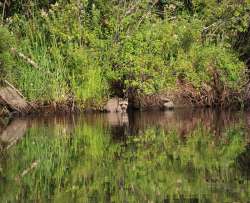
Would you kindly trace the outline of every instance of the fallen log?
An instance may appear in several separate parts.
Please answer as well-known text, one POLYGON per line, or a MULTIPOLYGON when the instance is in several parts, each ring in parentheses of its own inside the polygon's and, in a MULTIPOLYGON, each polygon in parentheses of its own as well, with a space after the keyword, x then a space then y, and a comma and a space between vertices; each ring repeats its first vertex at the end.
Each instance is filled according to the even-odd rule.
POLYGON ((8 106, 11 110, 16 111, 20 113, 27 113, 30 111, 31 107, 31 106, 25 99, 21 93, 12 85, 8 82, 4 82, 8 85, 5 87, 0 88, 0 103, 3 105, 8 106))

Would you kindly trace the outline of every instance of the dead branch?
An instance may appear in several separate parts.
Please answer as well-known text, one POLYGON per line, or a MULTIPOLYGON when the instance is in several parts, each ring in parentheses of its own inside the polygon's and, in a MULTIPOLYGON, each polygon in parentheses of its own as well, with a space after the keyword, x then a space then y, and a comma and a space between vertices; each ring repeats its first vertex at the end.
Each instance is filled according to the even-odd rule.
POLYGON ((40 161, 35 161, 29 166, 31 167, 29 167, 22 172, 21 175, 16 176, 15 179, 18 183, 22 177, 23 178, 26 174, 27 174, 33 170, 37 167, 40 161))
POLYGON ((29 168, 26 169, 22 172, 21 177, 23 177, 32 170, 38 166, 39 162, 40 161, 34 161, 29 168))
POLYGON ((16 88, 9 82, 6 80, 4 80, 4 82, 18 93, 18 95, 22 97, 23 99, 24 97, 20 91, 16 88))
POLYGON ((26 56, 22 53, 17 51, 16 48, 11 48, 12 53, 16 55, 25 61, 29 64, 33 66, 34 68, 38 68, 38 64, 28 57, 26 56))

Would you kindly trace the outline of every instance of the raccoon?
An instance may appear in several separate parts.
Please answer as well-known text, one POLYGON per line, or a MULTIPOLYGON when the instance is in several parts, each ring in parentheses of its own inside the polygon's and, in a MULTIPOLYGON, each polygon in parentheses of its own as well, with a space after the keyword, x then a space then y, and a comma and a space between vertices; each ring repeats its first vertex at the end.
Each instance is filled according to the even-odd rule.
POLYGON ((174 109, 174 104, 170 99, 165 97, 161 97, 160 100, 161 98, 161 102, 163 102, 163 109, 166 110, 170 110, 174 109))
POLYGON ((128 99, 117 98, 113 98, 109 100, 108 101, 106 105, 105 104, 104 110, 107 112, 113 113, 117 112, 124 113, 127 111, 128 103, 128 99))

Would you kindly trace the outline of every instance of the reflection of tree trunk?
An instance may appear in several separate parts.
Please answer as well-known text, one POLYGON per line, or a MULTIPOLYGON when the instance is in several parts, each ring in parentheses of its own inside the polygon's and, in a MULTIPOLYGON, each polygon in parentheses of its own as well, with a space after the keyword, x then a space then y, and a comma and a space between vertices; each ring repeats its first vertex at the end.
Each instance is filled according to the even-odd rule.
POLYGON ((17 119, 17 120, 12 121, 3 131, 0 135, 0 143, 2 143, 7 149, 17 142, 25 133, 27 129, 27 121, 23 120, 21 120, 17 119))
POLYGON ((245 150, 245 151, 238 155, 236 159, 237 165, 237 167, 239 167, 242 174, 247 177, 248 180, 250 177, 250 146, 247 146, 245 150))

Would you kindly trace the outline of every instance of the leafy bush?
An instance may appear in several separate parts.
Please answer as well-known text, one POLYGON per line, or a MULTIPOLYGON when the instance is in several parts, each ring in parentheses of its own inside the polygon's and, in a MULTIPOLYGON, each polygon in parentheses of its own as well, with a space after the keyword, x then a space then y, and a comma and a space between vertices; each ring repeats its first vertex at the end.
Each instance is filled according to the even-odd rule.
POLYGON ((132 88, 144 94, 153 93, 171 87, 175 87, 179 76, 185 77, 186 80, 192 83, 195 87, 199 88, 205 83, 211 84, 213 78, 213 71, 218 72, 221 81, 226 87, 235 89, 240 88, 244 77, 244 66, 233 52, 221 45, 216 45, 203 43, 201 35, 202 26, 202 22, 198 20, 180 20, 172 22, 158 22, 153 25, 147 24, 133 35, 111 48, 110 52, 111 54, 109 59, 112 64, 112 70, 115 74, 116 79, 123 81, 127 89, 132 88))
POLYGON ((85 48, 70 48, 68 51, 68 55, 66 64, 68 68, 68 76, 70 84, 77 101, 85 101, 91 99, 96 101, 100 100, 104 97, 107 92, 107 88, 106 79, 104 78, 103 71, 99 63, 99 59, 98 58, 99 54, 85 48))
POLYGON ((39 65, 39 70, 32 69, 22 61, 18 60, 17 69, 6 72, 11 73, 16 84, 30 100, 66 101, 72 95, 79 103, 91 100, 100 100, 110 95, 123 96, 131 92, 146 95, 178 88, 179 80, 184 80, 191 85, 198 93, 205 84, 215 89, 225 89, 230 92, 240 91, 245 80, 244 67, 238 56, 232 49, 233 38, 240 32, 247 29, 249 3, 245 2, 240 3, 230 0, 228 4, 224 2, 193 0, 191 5, 191 1, 181 1, 177 0, 152 2, 144 1, 113 1, 101 0, 87 1, 83 0, 66 2, 61 0, 56 2, 41 1, 38 5, 36 1, 25 2, 29 11, 14 12, 10 18, 6 19, 6 23, 11 31, 15 33, 19 41, 18 49, 36 61, 39 65), (218 76, 217 84, 213 83, 215 76, 218 76))
POLYGON ((174 68, 177 73, 184 75, 187 80, 191 82, 197 87, 201 87, 205 83, 211 84, 214 79, 214 75, 215 72, 219 74, 219 80, 228 88, 236 89, 241 87, 245 80, 244 75, 244 64, 239 60, 235 54, 226 48, 212 45, 196 45, 187 53, 179 54, 175 63, 174 68))

